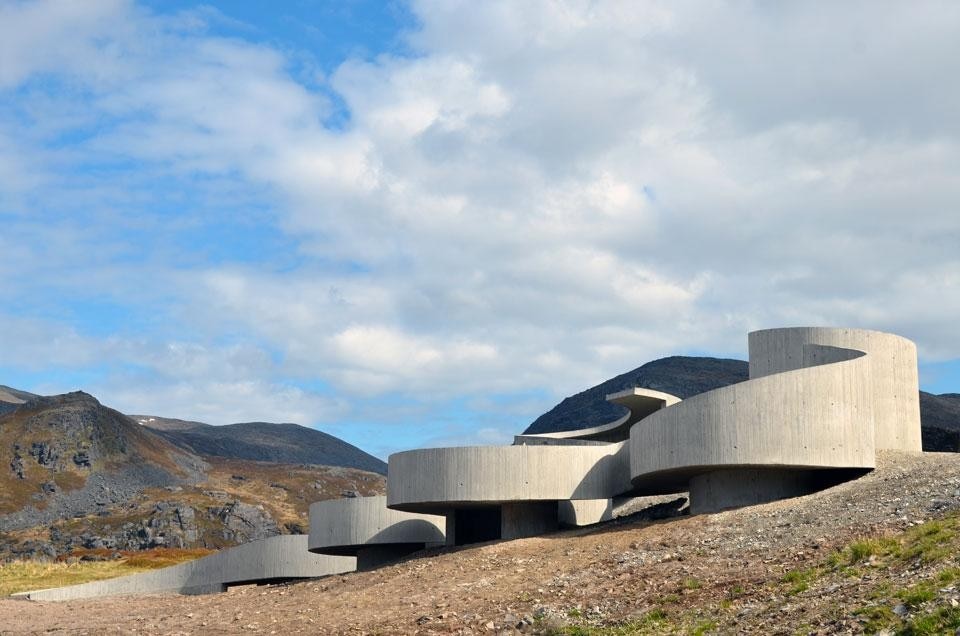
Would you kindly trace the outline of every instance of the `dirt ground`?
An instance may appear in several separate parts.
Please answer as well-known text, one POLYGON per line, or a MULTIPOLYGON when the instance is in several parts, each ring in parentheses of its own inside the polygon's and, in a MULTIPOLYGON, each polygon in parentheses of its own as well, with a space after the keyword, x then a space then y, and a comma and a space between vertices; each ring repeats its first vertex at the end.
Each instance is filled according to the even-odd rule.
POLYGON ((269 634, 556 632, 576 634, 625 633, 857 633, 902 628, 914 619, 948 615, 959 603, 951 572, 960 572, 953 526, 936 525, 936 535, 928 533, 931 520, 943 518, 949 525, 960 513, 960 455, 884 453, 876 470, 864 477, 809 496, 732 511, 652 522, 627 520, 535 538, 428 552, 391 567, 289 585, 236 588, 224 594, 198 597, 168 596, 127 597, 58 603, 0 600, 0 633, 114 634, 118 633, 185 634, 265 633, 269 634), (888 537, 891 545, 914 528, 940 550, 895 557, 859 540, 888 537))

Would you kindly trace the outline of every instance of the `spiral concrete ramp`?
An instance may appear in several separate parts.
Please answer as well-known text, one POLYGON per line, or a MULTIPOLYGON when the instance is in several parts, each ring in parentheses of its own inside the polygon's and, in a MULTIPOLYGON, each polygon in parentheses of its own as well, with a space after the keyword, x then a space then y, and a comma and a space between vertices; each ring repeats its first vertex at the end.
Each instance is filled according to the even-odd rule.
POLYGON ((516 436, 514 446, 419 449, 390 455, 386 496, 319 502, 310 507, 310 537, 279 537, 235 548, 195 562, 114 580, 28 593, 28 598, 57 599, 125 593, 173 591, 191 593, 222 590, 227 584, 317 576, 353 570, 356 556, 362 567, 372 567, 445 540, 448 545, 535 535, 556 529, 562 522, 577 525, 609 518, 613 497, 689 492, 692 513, 700 513, 802 495, 873 469, 877 450, 921 451, 916 346, 906 338, 876 331, 829 328, 785 328, 749 333, 749 380, 684 399, 639 387, 607 396, 628 408, 628 414, 606 425, 561 433, 516 436))
POLYGON ((384 495, 323 501, 312 504, 309 511, 310 519, 309 550, 314 553, 334 555, 349 555, 357 557, 357 570, 366 570, 395 561, 414 552, 427 548, 445 544, 445 517, 433 515, 404 512, 387 508, 387 499, 384 495))
POLYGON ((315 555, 307 551, 308 537, 303 535, 281 535, 226 549, 200 559, 156 570, 105 580, 63 587, 25 592, 13 596, 32 600, 57 601, 117 595, 166 593, 199 594, 222 592, 230 586, 254 583, 266 583, 319 577, 353 571, 357 560, 348 556, 315 555))
POLYGON ((512 447, 464 447, 423 449, 393 454, 389 457, 387 506, 397 510, 445 515, 447 543, 453 544, 536 535, 557 529, 559 525, 583 525, 610 518, 614 496, 631 490, 628 440, 630 427, 650 414, 680 401, 674 396, 646 389, 635 388, 609 395, 608 399, 627 407, 629 413, 609 424, 567 432, 517 436, 512 447))
POLYGON ((562 517, 603 519, 614 496, 690 492, 691 512, 705 512, 804 494, 872 470, 877 449, 921 451, 916 346, 906 338, 876 331, 828 328, 785 328, 749 333, 750 380, 685 399, 638 388, 607 397, 629 407, 629 414, 604 426, 561 433, 517 436, 514 446, 425 449, 394 454, 389 459, 387 506, 399 510, 446 515, 448 543, 527 536, 555 529, 562 517))
POLYGON ((644 494, 690 491, 691 512, 705 512, 803 494, 874 468, 876 450, 921 451, 916 345, 896 335, 867 330, 820 328, 790 328, 759 331, 749 334, 750 380, 701 394, 646 417, 630 430, 631 476, 635 491, 644 494))

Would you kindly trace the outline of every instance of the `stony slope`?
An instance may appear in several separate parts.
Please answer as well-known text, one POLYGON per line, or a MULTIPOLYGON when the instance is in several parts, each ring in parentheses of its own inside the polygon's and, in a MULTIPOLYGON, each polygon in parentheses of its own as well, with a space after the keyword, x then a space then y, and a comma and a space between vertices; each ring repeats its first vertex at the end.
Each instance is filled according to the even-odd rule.
POLYGON ((92 633, 341 633, 468 634, 525 632, 579 634, 764 634, 953 633, 960 624, 960 464, 954 454, 881 454, 876 470, 860 479, 809 496, 726 512, 654 522, 634 519, 536 538, 427 552, 392 567, 285 586, 240 588, 225 594, 203 597, 149 597, 87 600, 59 604, 0 600, 0 623, 12 633, 82 630, 92 633))
POLYGON ((56 519, 94 513, 106 506, 124 503, 135 493, 147 488, 173 486, 198 480, 205 470, 202 459, 187 453, 133 422, 121 413, 103 406, 93 397, 82 391, 59 396, 33 398, 13 411, 0 417, 0 531, 13 530, 50 522, 56 519))
POLYGON ((149 416, 134 415, 134 419, 176 445, 201 455, 293 464, 313 464, 351 468, 373 472, 386 475, 386 465, 383 461, 340 439, 317 430, 290 423, 278 424, 258 422, 240 423, 221 426, 212 426, 204 423, 149 416))
MULTIPOLYGON (((748 379, 748 363, 740 360, 699 357, 674 356, 653 361, 567 398, 538 418, 526 429, 525 433, 541 433, 571 430, 599 425, 612 421, 626 412, 624 408, 605 401, 606 394, 634 387, 650 388, 672 394, 685 399, 697 394, 748 379)), ((943 452, 960 452, 960 394, 935 395, 920 391, 923 450, 943 452)))
MULTIPOLYGON (((6 390, 0 396, 15 408, 0 416, 0 558, 14 556, 62 555, 72 551, 106 551, 148 549, 157 547, 216 548, 285 532, 304 532, 309 504, 315 501, 344 496, 383 494, 385 481, 380 474, 352 468, 268 462, 200 454, 187 445, 166 439, 161 433, 99 403, 93 396, 80 392, 46 398, 6 390)), ((256 456, 255 437, 247 439, 245 451, 256 456)), ((264 456, 270 456, 278 444, 268 444, 264 456)))

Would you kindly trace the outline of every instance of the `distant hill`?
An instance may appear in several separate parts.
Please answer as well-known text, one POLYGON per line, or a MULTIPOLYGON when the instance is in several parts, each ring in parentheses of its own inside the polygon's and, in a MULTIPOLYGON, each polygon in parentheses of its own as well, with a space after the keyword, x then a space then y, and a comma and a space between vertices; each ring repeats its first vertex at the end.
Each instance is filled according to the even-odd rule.
MULTIPOLYGON (((612 421, 626 413, 626 408, 605 401, 606 394, 634 387, 647 388, 665 392, 684 399, 700 393, 748 380, 748 363, 740 360, 703 357, 674 356, 653 361, 566 398, 553 408, 536 419, 523 433, 530 434, 574 430, 603 424, 612 421)), ((960 394, 955 393, 935 395, 920 391, 920 402, 923 449, 929 451, 960 452, 960 394)))
POLYGON ((384 494, 385 484, 382 462, 329 435, 298 426, 255 423, 223 427, 223 431, 205 424, 164 420, 151 429, 82 392, 44 397, 2 387, 0 421, 0 559, 21 556, 33 557, 72 554, 103 556, 122 550, 162 548, 216 548, 283 533, 305 532, 308 504, 324 499, 384 494), (365 465, 374 470, 356 469, 351 465, 365 465))
POLYGON ((151 416, 133 415, 134 419, 176 445, 201 455, 293 464, 313 464, 353 468, 385 475, 387 466, 385 462, 338 438, 317 430, 290 423, 279 424, 255 422, 215 426, 202 423, 151 416))
POLYGON ((193 454, 185 452, 116 411, 103 406, 94 397, 81 391, 57 396, 32 398, 0 418, 0 531, 44 523, 61 517, 94 513, 101 507, 125 502, 130 494, 147 488, 172 486, 198 479, 203 470, 203 462, 193 454))
POLYGON ((0 416, 15 409, 21 404, 38 396, 33 394, 8 387, 4 385, 0 385, 0 416))
POLYGON ((606 395, 629 388, 642 387, 664 392, 685 399, 694 395, 748 379, 748 363, 740 360, 705 357, 673 356, 649 362, 633 370, 617 376, 565 399, 549 411, 539 417, 525 430, 524 434, 533 434, 572 430, 601 425, 614 420, 627 412, 624 407, 607 402, 606 395))
POLYGON ((923 446, 925 450, 936 450, 956 452, 960 452, 960 394, 952 393, 936 395, 920 391, 920 405, 922 428, 923 446))

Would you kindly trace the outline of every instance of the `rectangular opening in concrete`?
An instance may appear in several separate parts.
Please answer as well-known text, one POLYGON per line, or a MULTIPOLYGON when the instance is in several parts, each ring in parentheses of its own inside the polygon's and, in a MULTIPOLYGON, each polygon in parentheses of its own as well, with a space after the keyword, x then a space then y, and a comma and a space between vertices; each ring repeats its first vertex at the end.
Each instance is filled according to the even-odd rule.
POLYGON ((462 545, 487 541, 497 540, 501 539, 501 510, 499 506, 489 507, 465 508, 455 510, 455 545, 462 545))

